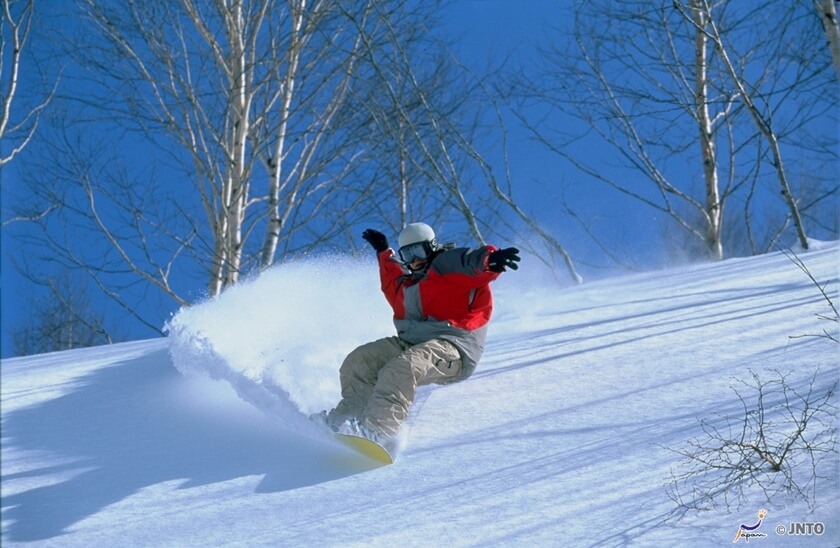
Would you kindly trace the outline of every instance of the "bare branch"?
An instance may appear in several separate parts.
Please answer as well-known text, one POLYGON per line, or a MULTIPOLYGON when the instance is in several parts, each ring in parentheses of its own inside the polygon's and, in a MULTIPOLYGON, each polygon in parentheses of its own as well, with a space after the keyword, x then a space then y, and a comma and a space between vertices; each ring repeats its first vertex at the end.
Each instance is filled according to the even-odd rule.
POLYGON ((32 107, 15 122, 13 108, 19 98, 19 79, 23 61, 23 57, 30 35, 34 9, 34 0, 26 0, 22 2, 14 2, 10 0, 2 0, 2 14, 0 18, 0 81, 2 104, 0 108, 0 141, 14 143, 9 150, 0 151, 0 168, 12 161, 32 141, 40 122, 41 116, 56 94, 59 80, 57 79, 43 101, 32 107), (17 14, 13 13, 12 4, 22 6, 17 14), (7 48, 10 44, 11 53, 7 54, 7 48))
MULTIPOLYGON (((824 320, 840 324, 840 313, 832 300, 827 293, 826 288, 829 282, 822 284, 818 282, 810 270, 804 262, 796 253, 791 250, 781 250, 784 255, 788 257, 799 269, 803 271, 820 293, 823 299, 828 305, 832 312, 831 316, 821 314, 817 314, 818 318, 824 320)), ((797 338, 813 336, 826 338, 836 343, 840 343, 840 339, 837 334, 837 327, 835 327, 832 334, 825 328, 822 335, 808 335, 792 336, 789 338, 797 338)))

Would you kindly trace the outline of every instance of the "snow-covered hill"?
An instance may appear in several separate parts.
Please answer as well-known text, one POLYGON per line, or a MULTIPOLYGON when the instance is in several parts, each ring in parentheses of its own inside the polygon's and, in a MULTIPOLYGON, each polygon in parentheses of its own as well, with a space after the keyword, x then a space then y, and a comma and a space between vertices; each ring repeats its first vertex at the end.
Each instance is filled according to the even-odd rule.
MULTIPOLYGON (((2 545, 31 544, 61 546, 284 546, 367 545, 702 546, 731 544, 740 524, 755 524, 760 507, 768 513, 750 542, 768 546, 840 545, 840 502, 837 452, 820 462, 810 501, 778 495, 769 503, 752 491, 740 506, 714 508, 678 518, 665 486, 683 463, 676 451, 703 434, 700 419, 715 419, 719 425, 744 412, 732 385, 747 399, 752 396, 738 381, 780 373, 800 392, 817 374, 812 393, 823 391, 838 379, 838 345, 819 334, 838 334, 837 324, 819 317, 833 312, 812 281, 782 253, 594 282, 574 289, 554 290, 531 279, 527 262, 519 272, 504 275, 496 284, 496 312, 484 359, 475 375, 464 383, 421 390, 408 426, 408 442, 395 465, 380 468, 314 436, 299 414, 331 406, 338 397, 337 369, 344 354, 358 344, 392 331, 371 262, 346 259, 308 260, 276 268, 172 319, 168 338, 2 361, 2 545), (821 523, 822 535, 777 536, 775 528, 802 522, 821 523)), ((799 256, 837 305, 840 246, 835 241, 799 256)), ((837 430, 836 407, 829 426, 837 430)))

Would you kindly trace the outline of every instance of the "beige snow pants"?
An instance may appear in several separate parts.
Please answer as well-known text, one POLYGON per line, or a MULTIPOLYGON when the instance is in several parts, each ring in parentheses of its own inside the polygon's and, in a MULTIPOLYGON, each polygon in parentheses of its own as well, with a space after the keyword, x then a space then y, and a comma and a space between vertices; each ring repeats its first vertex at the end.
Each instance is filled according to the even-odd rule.
POLYGON ((362 345, 351 352, 340 366, 340 377, 342 398, 333 413, 349 418, 355 417, 362 424, 387 436, 396 435, 413 402, 418 385, 439 384, 454 380, 460 372, 461 361, 458 349, 448 341, 437 338, 414 346, 397 337, 393 336, 362 345))

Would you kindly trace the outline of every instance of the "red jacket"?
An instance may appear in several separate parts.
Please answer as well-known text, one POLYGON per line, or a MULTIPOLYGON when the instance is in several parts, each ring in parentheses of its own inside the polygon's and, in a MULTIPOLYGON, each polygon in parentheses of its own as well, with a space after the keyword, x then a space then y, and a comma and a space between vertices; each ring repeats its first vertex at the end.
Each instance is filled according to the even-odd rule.
POLYGON ((492 296, 489 284, 500 275, 487 269, 488 255, 497 248, 490 246, 485 246, 475 250, 463 248, 446 250, 436 253, 431 260, 429 266, 422 272, 410 273, 396 260, 394 250, 388 249, 378 254, 380 270, 381 288, 394 313, 394 321, 399 337, 413 345, 437 338, 449 340, 459 349, 462 360, 461 374, 457 380, 465 379, 474 371, 483 352, 487 326, 492 314, 492 296))

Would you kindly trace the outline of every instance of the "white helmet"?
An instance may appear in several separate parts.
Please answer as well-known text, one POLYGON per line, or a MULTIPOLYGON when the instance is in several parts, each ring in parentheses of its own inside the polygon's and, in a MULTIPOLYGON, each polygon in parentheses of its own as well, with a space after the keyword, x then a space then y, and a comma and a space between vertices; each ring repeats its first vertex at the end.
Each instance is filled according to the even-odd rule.
POLYGON ((399 249, 398 253, 403 263, 409 265, 418 260, 426 264, 438 247, 435 238, 435 234, 432 228, 428 225, 424 223, 410 223, 401 232, 398 237, 399 249))
POLYGON ((398 242, 400 248, 413 244, 423 242, 435 242, 435 234, 432 228, 428 225, 419 221, 418 223, 410 223, 399 233, 398 242))

